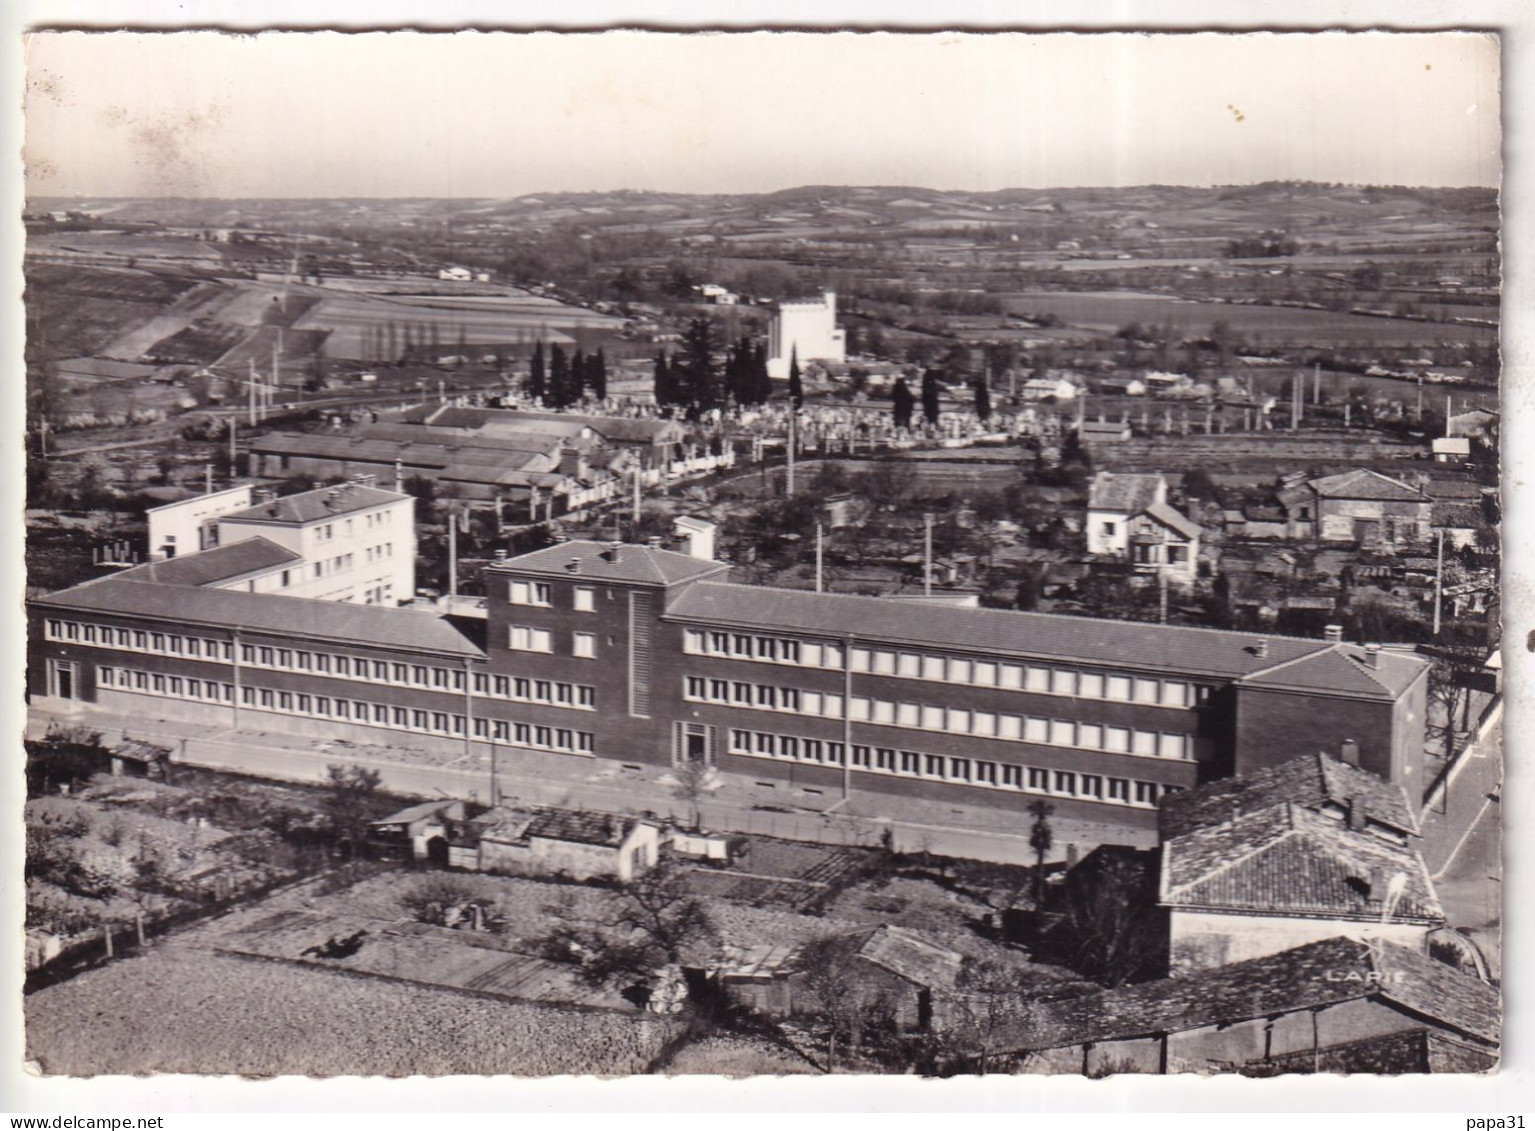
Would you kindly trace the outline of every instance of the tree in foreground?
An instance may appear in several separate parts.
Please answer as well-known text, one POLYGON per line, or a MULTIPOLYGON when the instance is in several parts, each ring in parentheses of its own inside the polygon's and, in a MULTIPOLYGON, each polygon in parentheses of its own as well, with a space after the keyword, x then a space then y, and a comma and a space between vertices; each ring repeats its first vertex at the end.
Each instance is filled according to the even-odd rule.
POLYGON ((978 419, 984 423, 990 419, 991 409, 989 389, 984 379, 977 381, 975 388, 975 394, 974 409, 978 419))
POLYGON ((803 382, 797 355, 797 345, 791 348, 791 356, 788 380, 788 392, 792 408, 796 411, 802 407, 804 399, 803 382))
POLYGON ((836 1072, 838 1044, 857 1050, 871 1031, 894 1026, 894 1005, 858 954, 862 941, 862 936, 832 935, 811 940, 799 952, 797 966, 802 976, 805 999, 824 1030, 826 1041, 826 1071, 836 1072))
POLYGON ((926 370, 923 376, 921 390, 922 407, 925 420, 929 425, 936 426, 940 416, 940 393, 938 379, 933 370, 926 370))
POLYGON ((1030 803, 1027 810, 1033 818, 1030 830, 1029 844, 1036 856, 1034 895, 1036 908, 1041 908, 1044 902, 1045 880, 1044 866, 1046 857, 1053 846, 1054 834, 1049 820, 1054 812, 1054 805, 1042 798, 1030 803))
POLYGON ((358 847, 365 839, 369 823, 376 815, 376 802, 382 779, 378 770, 363 767, 332 764, 327 767, 327 777, 324 807, 330 829, 337 839, 347 843, 348 858, 355 857, 358 847))
POLYGON ((900 429, 910 429, 915 409, 915 399, 904 377, 899 377, 892 388, 892 412, 894 425, 900 429))

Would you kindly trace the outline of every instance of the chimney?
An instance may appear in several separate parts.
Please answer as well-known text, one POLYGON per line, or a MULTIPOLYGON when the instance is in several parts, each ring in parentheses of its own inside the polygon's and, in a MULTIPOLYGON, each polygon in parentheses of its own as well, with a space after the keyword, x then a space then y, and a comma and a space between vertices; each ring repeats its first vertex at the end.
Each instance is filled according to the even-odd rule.
POLYGON ((1345 764, 1357 768, 1359 764, 1359 744, 1354 740, 1350 738, 1343 741, 1340 748, 1340 760, 1345 764))
POLYGON ((568 572, 575 573, 579 573, 581 569, 581 559, 578 557, 572 557, 568 562, 566 567, 568 572))
POLYGON ((1381 649, 1379 644, 1372 643, 1365 646, 1365 652, 1364 663, 1371 668, 1378 668, 1381 649))
POLYGON ((1268 640, 1265 638, 1257 641, 1252 648, 1253 654, 1258 657, 1262 658, 1268 656, 1268 640))
POLYGON ((507 561, 508 553, 505 549, 498 549, 494 551, 494 560, 498 563, 507 561))
POLYGON ((601 555, 608 561, 614 563, 619 563, 620 557, 621 543, 612 541, 601 555))
POLYGON ((1329 624, 1324 628, 1324 639, 1330 643, 1340 643, 1343 639, 1343 625, 1329 624))
POLYGON ((648 547, 652 549, 661 549, 663 546, 663 541, 661 537, 657 535, 652 535, 647 540, 648 547))
POLYGON ((1363 831, 1367 827, 1368 817, 1368 808, 1366 800, 1360 796, 1355 796, 1347 799, 1345 803, 1347 828, 1354 831, 1363 831))
POLYGON ((1378 867, 1372 867, 1369 871, 1366 882, 1368 886, 1367 903, 1372 909, 1381 907, 1383 905, 1387 887, 1386 878, 1382 869, 1378 867))

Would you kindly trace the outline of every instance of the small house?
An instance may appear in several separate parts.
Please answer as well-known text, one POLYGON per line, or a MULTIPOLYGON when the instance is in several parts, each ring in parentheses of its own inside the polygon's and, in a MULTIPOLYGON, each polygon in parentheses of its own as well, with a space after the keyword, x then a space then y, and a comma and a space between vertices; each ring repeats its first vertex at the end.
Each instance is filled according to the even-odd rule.
POLYGON ((1115 422, 1109 421, 1085 421, 1076 427, 1079 442, 1088 447, 1095 444, 1128 442, 1132 437, 1132 430, 1128 421, 1115 422))
POLYGON ((109 751, 110 771, 113 776, 124 776, 148 778, 164 781, 168 775, 168 768, 173 753, 172 748, 126 737, 109 751))
POLYGON ((1443 466, 1461 465, 1469 461, 1471 454, 1471 439, 1466 436, 1449 436, 1435 438, 1432 442, 1433 461, 1436 465, 1443 466))
POLYGON ((448 863, 448 845, 467 815, 463 800, 437 800, 414 805, 369 823, 369 845, 376 853, 385 858, 430 861, 444 865, 448 863))
POLYGON ((1068 401, 1074 399, 1078 392, 1077 388, 1071 381, 1058 377, 1037 377, 1025 382, 1020 391, 1021 398, 1028 401, 1068 401))
POLYGON ((526 811, 497 808, 471 822, 474 870, 515 874, 556 874, 576 879, 613 878, 626 883, 654 866, 659 859, 660 829, 657 823, 620 815, 553 809, 526 811))

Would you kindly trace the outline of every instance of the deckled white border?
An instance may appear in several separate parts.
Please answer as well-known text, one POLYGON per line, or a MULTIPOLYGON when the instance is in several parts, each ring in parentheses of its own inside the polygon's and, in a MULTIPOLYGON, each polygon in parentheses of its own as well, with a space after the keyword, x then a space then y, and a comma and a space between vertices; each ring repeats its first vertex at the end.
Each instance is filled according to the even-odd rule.
MULTIPOLYGON (((1504 35, 1504 257, 1505 661, 1509 777, 1504 810, 1530 814, 1534 774, 1521 770, 1529 710, 1524 701, 1535 661, 1522 644, 1535 619, 1530 546, 1535 514, 1535 474, 1530 343, 1535 315, 1535 289, 1530 280, 1532 193, 1527 181, 1535 68, 1535 12, 1522 0, 1119 0, 1110 4, 962 0, 860 4, 853 0, 743 5, 533 0, 513 6, 497 0, 259 0, 21 0, 0 10, 0 69, 7 97, 0 103, 5 205, 0 211, 5 270, 0 284, 0 340, 9 349, 0 386, 0 507, 7 537, 0 558, 0 637, 15 649, 0 669, 0 731, 20 737, 20 710, 22 457, 11 422, 22 420, 19 149, 22 78, 20 30, 27 26, 417 26, 857 26, 1089 28, 1495 28, 1504 35)), ((1397 1079, 1308 1077, 1273 1080, 1120 1077, 1108 1082, 1032 1077, 937 1082, 895 1077, 739 1081, 641 1078, 605 1082, 467 1077, 403 1081, 286 1079, 260 1082, 195 1077, 38 1079, 22 1073, 19 1001, 21 934, 16 872, 22 851, 20 770, 16 746, 7 746, 0 782, 0 1059, 0 1111, 167 1114, 169 1126, 192 1126, 176 1112, 645 1111, 715 1112, 866 1111, 894 1114, 958 1110, 979 1112, 1376 1111, 1413 1112, 1396 1125, 1462 1128, 1464 1115, 1535 1111, 1535 1034, 1528 992, 1532 839, 1517 827, 1508 830, 1505 989, 1508 1008, 1503 1071, 1494 1077, 1397 1079)))

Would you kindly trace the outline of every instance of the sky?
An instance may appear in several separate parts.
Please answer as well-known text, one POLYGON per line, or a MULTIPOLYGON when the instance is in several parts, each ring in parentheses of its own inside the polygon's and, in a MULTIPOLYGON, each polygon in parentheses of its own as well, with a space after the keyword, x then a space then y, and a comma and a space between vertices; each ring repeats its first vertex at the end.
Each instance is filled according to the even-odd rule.
POLYGON ((540 191, 760 192, 808 184, 905 185, 980 191, 1012 187, 1233 184, 1285 179, 1409 185, 1497 185, 1499 176, 1498 40, 1479 34, 1028 35, 1010 34, 751 34, 263 33, 259 35, 42 32, 28 35, 25 156, 30 196, 383 197, 509 197, 540 191))

